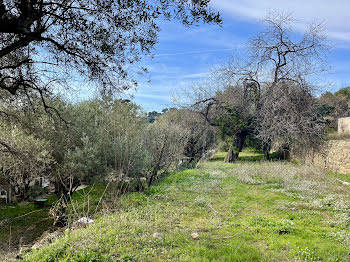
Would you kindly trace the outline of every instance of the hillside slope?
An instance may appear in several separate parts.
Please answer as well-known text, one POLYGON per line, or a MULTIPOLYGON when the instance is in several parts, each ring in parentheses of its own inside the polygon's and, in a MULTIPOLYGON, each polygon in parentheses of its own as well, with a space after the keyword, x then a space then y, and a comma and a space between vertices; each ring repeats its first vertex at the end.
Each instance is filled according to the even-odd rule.
POLYGON ((136 193, 125 195, 120 202, 120 211, 99 218, 90 227, 70 232, 50 245, 25 256, 25 261, 349 261, 350 243, 350 188, 340 183, 334 177, 316 169, 280 162, 241 162, 234 164, 224 164, 219 154, 214 161, 200 164, 197 169, 180 172, 167 177, 158 185, 154 186, 145 193, 136 193))

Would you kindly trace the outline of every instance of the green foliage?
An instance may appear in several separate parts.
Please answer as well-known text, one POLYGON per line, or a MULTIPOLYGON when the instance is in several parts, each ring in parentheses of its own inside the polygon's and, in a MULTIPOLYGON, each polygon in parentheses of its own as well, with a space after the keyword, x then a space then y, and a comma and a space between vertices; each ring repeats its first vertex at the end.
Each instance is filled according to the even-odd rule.
POLYGON ((340 89, 333 94, 336 96, 343 96, 350 100, 350 87, 345 87, 340 89))
POLYGON ((207 123, 203 117, 203 116, 196 112, 190 110, 180 109, 175 109, 173 108, 166 112, 161 119, 167 119, 167 121, 173 124, 175 123, 183 130, 182 153, 186 161, 190 163, 198 161, 207 151, 209 149, 215 145, 216 140, 215 136, 217 131, 207 123))
POLYGON ((3 105, 6 113, 17 115, 16 119, 11 121, 3 120, 2 125, 3 131, 0 137, 0 142, 10 147, 0 154, 2 158, 2 172, 4 176, 11 170, 15 172, 12 176, 12 182, 20 180, 23 194, 35 192, 29 188, 28 184, 41 173, 47 175, 55 185, 58 196, 64 195, 68 200, 79 185, 86 184, 104 183, 105 179, 119 181, 118 186, 125 187, 123 180, 128 181, 128 189, 145 188, 141 184, 141 179, 146 178, 150 184, 158 173, 174 167, 182 159, 187 158, 196 163, 202 155, 215 142, 213 130, 207 125, 205 121, 189 110, 163 110, 163 115, 153 123, 148 123, 137 105, 127 100, 114 99, 110 97, 98 98, 71 105, 58 97, 53 100, 60 113, 52 115, 42 111, 33 112, 27 106, 23 107, 3 105), (15 154, 10 150, 22 151, 22 154, 15 154), (20 178, 25 172, 26 178, 20 178), (29 172, 24 168, 30 169, 34 172, 29 172))
POLYGON ((225 137, 225 139, 220 142, 218 147, 219 151, 225 152, 229 151, 230 147, 233 145, 233 141, 232 137, 225 137))
POLYGON ((221 24, 220 14, 210 9, 208 0, 160 0, 150 1, 144 0, 122 1, 107 0, 101 1, 92 0, 78 1, 73 4, 63 1, 58 4, 54 2, 22 1, 17 2, 6 0, 0 3, 0 36, 2 43, 0 47, 0 90, 4 90, 20 103, 24 101, 31 103, 31 99, 37 95, 41 97, 44 106, 50 108, 50 94, 60 92, 62 85, 68 88, 64 79, 75 77, 77 74, 99 86, 101 93, 105 94, 115 90, 119 93, 137 84, 132 74, 136 71, 140 73, 148 71, 144 68, 136 66, 144 55, 149 55, 158 41, 159 25, 160 19, 168 20, 172 19, 177 20, 188 26, 203 23, 221 24), (38 64, 45 64, 45 70, 38 64), (42 61, 37 64, 30 61, 42 61))
POLYGON ((188 129, 183 127, 178 120, 179 115, 175 111, 171 111, 166 114, 164 114, 154 123, 148 126, 147 130, 147 134, 145 138, 146 144, 151 156, 151 171, 149 177, 149 184, 151 184, 154 179, 157 175, 159 170, 166 170, 173 164, 179 161, 183 158, 183 151, 186 144, 189 133, 188 129))
POLYGON ((0 177, 8 183, 17 196, 18 200, 28 199, 30 197, 28 189, 31 182, 36 178, 48 175, 51 168, 54 163, 54 160, 51 155, 51 148, 48 142, 42 139, 37 138, 32 135, 28 135, 22 130, 15 126, 13 127, 8 126, 6 122, 0 122, 0 141, 4 148, 3 150, 0 150, 0 177))
POLYGON ((337 130, 337 118, 347 116, 350 114, 350 87, 344 87, 333 93, 329 92, 324 92, 318 100, 318 109, 320 113, 324 118, 326 122, 328 128, 332 130, 337 130))

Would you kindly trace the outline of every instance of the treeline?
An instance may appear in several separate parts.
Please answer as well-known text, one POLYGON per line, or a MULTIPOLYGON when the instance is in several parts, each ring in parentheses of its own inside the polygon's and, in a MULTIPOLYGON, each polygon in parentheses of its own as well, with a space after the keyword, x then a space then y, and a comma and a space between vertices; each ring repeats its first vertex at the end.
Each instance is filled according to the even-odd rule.
POLYGON ((318 100, 320 112, 324 118, 329 131, 331 132, 337 130, 337 119, 340 117, 350 117, 350 87, 344 87, 333 93, 329 92, 323 93, 318 100))
POLYGON ((11 187, 19 202, 34 196, 29 184, 37 177, 47 177, 55 184, 56 194, 67 199, 71 196, 78 186, 85 184, 103 183, 107 180, 131 181, 135 189, 142 187, 146 182, 149 186, 157 177, 161 173, 178 166, 180 162, 184 165, 191 165, 199 160, 204 152, 210 148, 215 142, 214 131, 198 113, 185 109, 172 109, 164 112, 153 123, 149 123, 148 117, 137 105, 130 101, 105 97, 90 100, 75 104, 67 102, 59 98, 53 100, 53 108, 43 108, 39 99, 36 105, 25 104, 9 99, 1 104, 0 139, 1 146, 0 157, 0 175, 11 187))

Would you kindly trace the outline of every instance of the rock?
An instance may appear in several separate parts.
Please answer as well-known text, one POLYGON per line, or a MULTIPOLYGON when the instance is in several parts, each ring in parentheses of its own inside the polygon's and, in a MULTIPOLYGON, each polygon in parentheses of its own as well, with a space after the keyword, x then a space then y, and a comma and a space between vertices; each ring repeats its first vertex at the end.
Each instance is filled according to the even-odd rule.
POLYGON ((153 238, 158 239, 162 241, 163 239, 163 234, 159 233, 155 232, 157 233, 155 233, 151 236, 153 236, 153 238))
POLYGON ((192 233, 191 235, 192 239, 197 240, 199 240, 200 237, 198 233, 192 233))
POLYGON ((81 218, 77 221, 78 223, 89 224, 93 223, 95 221, 92 219, 90 219, 86 217, 83 217, 81 218))

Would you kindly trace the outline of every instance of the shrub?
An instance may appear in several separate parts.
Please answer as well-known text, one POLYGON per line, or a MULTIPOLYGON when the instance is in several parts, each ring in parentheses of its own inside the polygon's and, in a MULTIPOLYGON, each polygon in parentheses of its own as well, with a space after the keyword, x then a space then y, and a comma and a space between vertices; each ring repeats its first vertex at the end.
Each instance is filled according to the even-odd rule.
POLYGON ((29 135, 15 126, 7 126, 5 122, 1 122, 0 125, 0 142, 4 145, 4 149, 0 150, 0 176, 8 182, 16 196, 20 200, 27 200, 30 196, 29 191, 30 183, 36 178, 43 176, 47 176, 54 162, 54 161, 51 155, 50 144, 45 140, 36 138, 32 135, 29 135))

